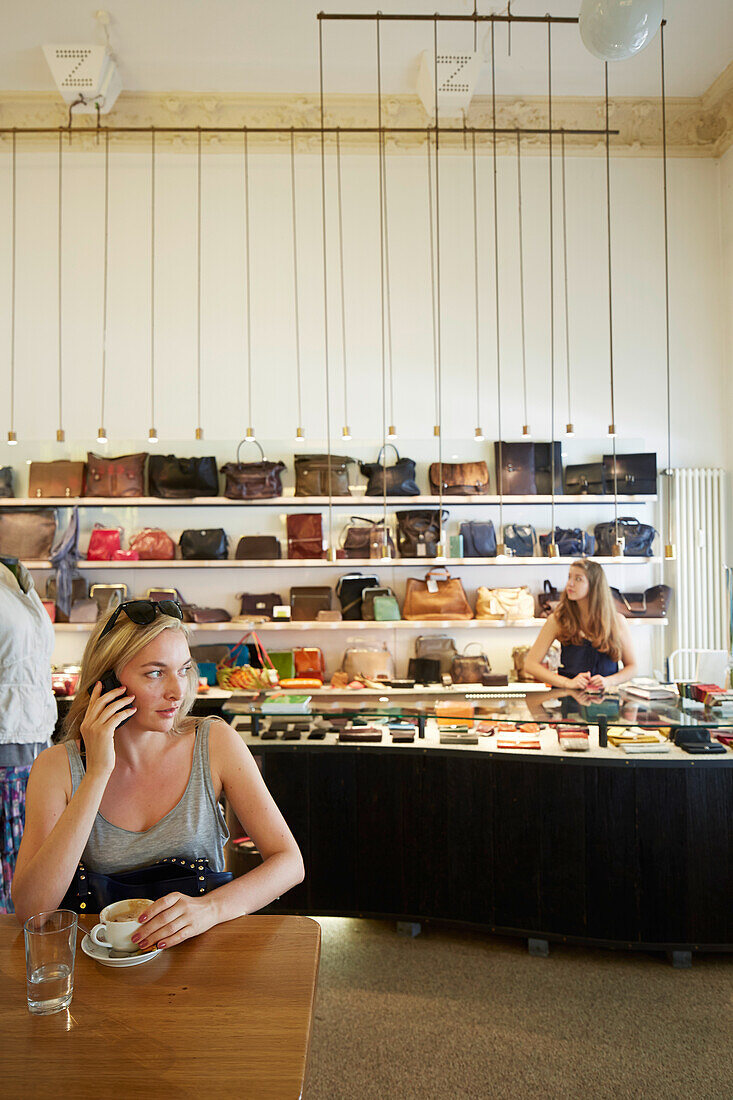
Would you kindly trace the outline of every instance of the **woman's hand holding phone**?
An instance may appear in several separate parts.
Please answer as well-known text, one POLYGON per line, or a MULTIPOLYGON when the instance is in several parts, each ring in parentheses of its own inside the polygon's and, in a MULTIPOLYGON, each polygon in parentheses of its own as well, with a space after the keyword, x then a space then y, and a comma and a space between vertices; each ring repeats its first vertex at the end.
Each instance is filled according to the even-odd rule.
POLYGON ((80 728, 81 735, 86 749, 86 768, 88 773, 111 775, 115 765, 114 732, 125 720, 133 716, 137 708, 131 705, 135 695, 127 695, 125 687, 119 686, 103 694, 101 682, 97 682, 91 691, 89 704, 80 728))

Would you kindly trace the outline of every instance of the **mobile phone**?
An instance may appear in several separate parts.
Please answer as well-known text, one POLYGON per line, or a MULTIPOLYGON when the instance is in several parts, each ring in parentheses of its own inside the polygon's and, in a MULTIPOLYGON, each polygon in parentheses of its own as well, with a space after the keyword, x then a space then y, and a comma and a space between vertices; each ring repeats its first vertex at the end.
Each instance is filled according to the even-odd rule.
MULTIPOLYGON (((99 681, 102 689, 101 695, 123 686, 118 679, 113 669, 111 669, 102 676, 99 681)), ((117 725, 117 730, 128 721, 131 716, 127 716, 124 720, 117 725)))

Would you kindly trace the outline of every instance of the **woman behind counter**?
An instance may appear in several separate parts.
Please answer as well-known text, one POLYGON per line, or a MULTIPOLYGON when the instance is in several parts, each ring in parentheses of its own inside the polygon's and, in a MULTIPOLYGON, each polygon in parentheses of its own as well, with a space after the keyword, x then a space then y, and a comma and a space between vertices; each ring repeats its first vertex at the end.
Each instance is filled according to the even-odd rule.
POLYGON ((525 659, 524 670, 538 680, 552 686, 582 690, 590 688, 603 690, 631 679, 636 673, 636 662, 627 622, 615 609, 612 595, 602 567, 595 561, 581 559, 570 567, 567 584, 558 605, 543 627, 525 659), (561 643, 561 665, 557 673, 548 670, 541 663, 556 638, 561 643), (619 658, 624 666, 619 671, 619 658))

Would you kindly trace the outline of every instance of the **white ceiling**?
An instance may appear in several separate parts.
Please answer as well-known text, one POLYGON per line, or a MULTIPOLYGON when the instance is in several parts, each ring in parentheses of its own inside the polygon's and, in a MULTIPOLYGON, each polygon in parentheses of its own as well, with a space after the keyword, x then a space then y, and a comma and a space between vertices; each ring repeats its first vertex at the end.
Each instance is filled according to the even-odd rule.
MULTIPOLYGON (((433 9, 430 0, 378 0, 378 8, 363 0, 122 0, 110 0, 111 39, 126 90, 151 91, 310 93, 318 92, 318 11, 424 13, 433 9)), ((86 0, 29 0, 13 3, 4 4, 0 45, 0 89, 11 91, 46 91, 55 88, 41 50, 41 44, 103 42, 103 33, 94 19, 95 8, 86 0)), ((699 96, 733 59, 733 0, 666 0, 665 46, 668 95, 699 96)), ((375 23, 323 23, 326 93, 371 93, 376 87, 375 23)), ((545 25, 514 26, 511 57, 507 56, 507 27, 496 25, 497 94, 539 95, 547 89, 547 31, 545 25)), ((432 45, 433 23, 387 23, 382 25, 383 87, 386 94, 414 92, 418 53, 432 45)), ((557 94, 597 95, 603 90, 603 66, 583 49, 576 25, 553 27, 553 85, 557 94)), ((636 58, 610 66, 611 95, 657 95, 659 90, 659 40, 636 58)), ((578 15, 581 0, 513 0, 514 15, 578 15)), ((439 51, 469 47, 473 41, 472 24, 439 25, 439 51)), ((442 0, 441 13, 469 13, 474 5, 466 0, 442 0)), ((505 5, 479 3, 479 13, 505 10, 505 5)), ((477 91, 488 94, 490 86, 486 67, 477 91)), ((489 33, 485 24, 478 35, 489 33)))

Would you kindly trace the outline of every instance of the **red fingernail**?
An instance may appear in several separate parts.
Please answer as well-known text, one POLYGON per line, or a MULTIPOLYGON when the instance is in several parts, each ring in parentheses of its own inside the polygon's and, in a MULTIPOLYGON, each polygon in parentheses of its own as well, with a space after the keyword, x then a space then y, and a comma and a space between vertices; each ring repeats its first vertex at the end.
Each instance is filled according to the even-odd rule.
POLYGON ((166 947, 166 943, 164 942, 159 942, 157 945, 159 949, 163 949, 166 947))
POLYGON ((131 938, 132 942, 137 942, 140 938, 140 934, 136 932, 131 938))
POLYGON ((143 914, 139 916, 138 920, 139 924, 147 920, 147 914, 143 914))

